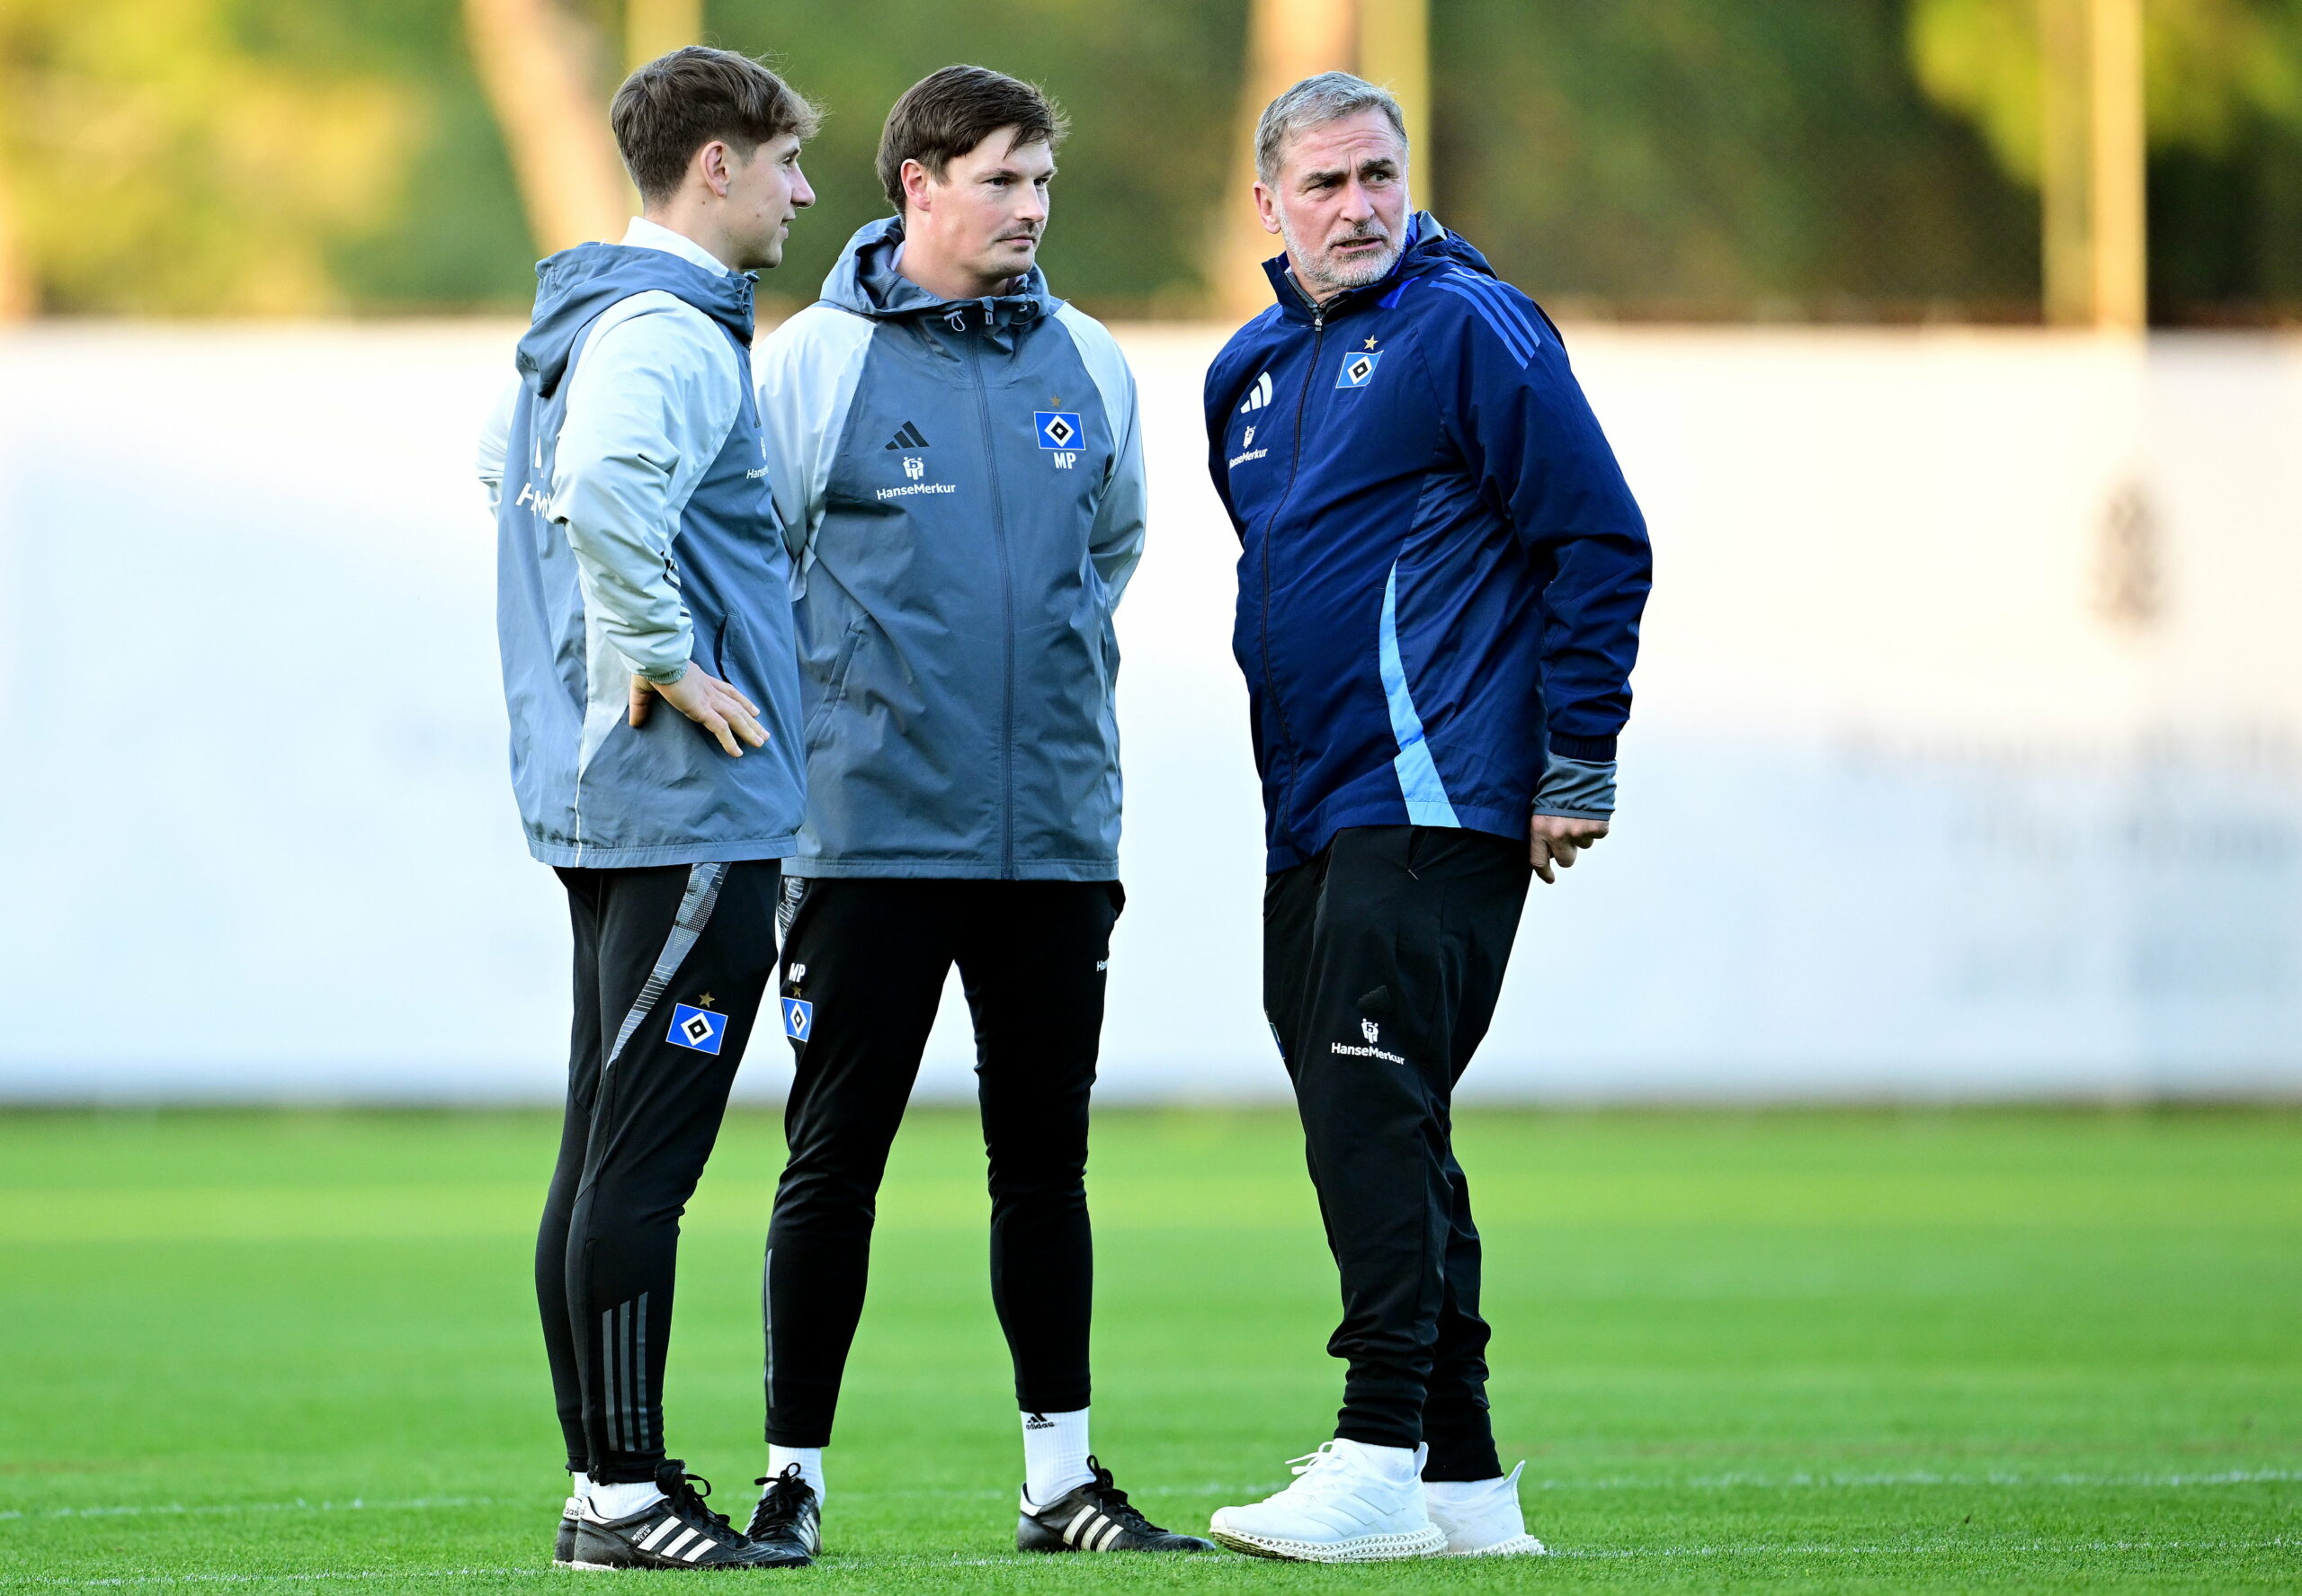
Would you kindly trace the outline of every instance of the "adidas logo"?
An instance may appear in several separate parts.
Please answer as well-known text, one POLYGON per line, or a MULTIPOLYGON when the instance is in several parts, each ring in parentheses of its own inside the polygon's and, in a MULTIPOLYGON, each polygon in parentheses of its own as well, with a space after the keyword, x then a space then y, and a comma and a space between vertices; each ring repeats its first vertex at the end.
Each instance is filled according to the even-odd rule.
POLYGON ((930 447, 930 443, 914 423, 906 421, 890 441, 884 446, 887 450, 893 451, 930 447))
POLYGON ((1050 1430, 1056 1428, 1055 1422, 1048 1418, 1042 1413, 1033 1413, 1026 1417, 1023 1427, 1028 1431, 1050 1430))
POLYGON ((1259 376, 1245 400, 1239 407, 1239 414, 1246 414, 1263 408, 1270 403, 1272 396, 1272 383, 1270 372, 1266 370, 1259 376))

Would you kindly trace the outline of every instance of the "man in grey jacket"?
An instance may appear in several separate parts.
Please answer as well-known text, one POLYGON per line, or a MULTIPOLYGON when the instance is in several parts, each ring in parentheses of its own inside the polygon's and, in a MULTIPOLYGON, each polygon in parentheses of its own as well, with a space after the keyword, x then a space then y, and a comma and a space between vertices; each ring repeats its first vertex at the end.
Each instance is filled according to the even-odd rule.
POLYGON ((756 362, 772 478, 794 560, 811 801, 785 884, 782 1011, 797 1061, 766 1268, 770 1470, 796 1467, 819 1490, 842 1375, 864 1295, 875 1194, 950 968, 957 962, 973 1014, 991 1193, 993 1291, 1013 1363, 1027 1466, 1018 1546, 1043 1551, 1209 1549, 1147 1523, 1088 1452, 1091 1239, 1083 1179, 1111 935, 1120 907, 1113 612, 1142 547, 1145 492, 1134 381, 1102 326, 1050 294, 1035 262, 1063 119, 1034 86, 980 67, 955 67, 915 85, 889 112, 879 171, 895 215, 859 231, 815 304, 765 340, 756 362))
POLYGON ((574 1492, 560 1523, 557 1561, 589 1567, 784 1566, 810 1560, 805 1535, 740 1533, 708 1510, 664 1442, 661 1387, 671 1322, 679 1217, 711 1148, 772 967, 780 859, 791 851, 805 791, 786 552, 769 492, 749 362, 754 269, 778 264, 790 220, 813 199, 797 160, 815 113, 772 72, 742 56, 700 49, 677 51, 634 72, 613 105, 615 135, 647 209, 619 245, 586 244, 542 263, 534 322, 518 347, 518 377, 483 440, 480 468, 498 506, 500 640, 516 793, 531 851, 558 870, 568 895, 576 941, 575 1013, 564 1134, 538 1241, 534 1275, 574 1492))

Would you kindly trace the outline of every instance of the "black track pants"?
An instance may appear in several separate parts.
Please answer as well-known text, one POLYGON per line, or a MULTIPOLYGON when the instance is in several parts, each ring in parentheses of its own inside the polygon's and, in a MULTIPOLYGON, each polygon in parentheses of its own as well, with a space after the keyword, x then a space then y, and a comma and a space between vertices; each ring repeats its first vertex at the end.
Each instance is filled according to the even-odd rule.
POLYGON ((535 1282, 570 1469, 609 1483, 649 1480, 665 1455, 660 1395, 671 1322, 680 1217, 715 1143, 727 1098, 773 964, 773 917, 781 880, 777 860, 623 869, 562 869, 575 933, 575 1004, 568 1092, 562 1142, 539 1235, 535 1282))
POLYGON ((1124 899, 1117 882, 795 878, 786 883, 782 994, 809 1004, 785 1117, 789 1157, 776 1196, 765 1262, 767 1438, 773 1444, 807 1448, 829 1443, 842 1378, 864 1299, 876 1195, 950 969, 956 961, 975 1022, 980 1110, 989 1166, 992 1288, 1023 1410, 1065 1412, 1088 1405, 1093 1246, 1083 1179, 1111 932, 1124 899))
POLYGON ((1295 1088, 1326 1235, 1340 1271, 1343 1315, 1328 1351, 1349 1365, 1337 1436, 1387 1447, 1430 1443, 1427 1480, 1479 1480, 1500 1475, 1485 1394, 1488 1327, 1478 1314, 1480 1252, 1463 1172, 1451 1149, 1450 1094, 1490 1023, 1531 875, 1525 843, 1471 831, 1388 825, 1343 830, 1317 858, 1270 878, 1266 887, 1264 1004, 1295 1088))

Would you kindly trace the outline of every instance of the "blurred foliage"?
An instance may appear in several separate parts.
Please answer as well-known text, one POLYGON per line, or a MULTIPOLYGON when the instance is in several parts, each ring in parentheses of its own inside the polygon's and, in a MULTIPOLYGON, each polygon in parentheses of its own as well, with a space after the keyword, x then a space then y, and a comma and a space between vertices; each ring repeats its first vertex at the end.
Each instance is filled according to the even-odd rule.
MULTIPOLYGON (((2150 278, 2154 320, 2183 322, 2290 320, 2302 311, 2302 0, 2146 0, 2144 11, 2150 170, 2150 278)), ((1968 119, 1982 135, 2003 172, 2034 189, 2041 160, 2039 0, 1911 0, 1910 53, 1920 81, 1933 98, 1968 119)))
MULTIPOLYGON (((2149 134, 2154 148, 2182 148, 2210 156, 2227 154, 2256 119, 2291 120, 2302 114, 2302 8, 2285 0, 2148 0, 2144 8, 2149 134)), ((2042 69, 2038 0, 1914 0, 1910 15, 1911 52, 1920 80, 1931 95, 1972 119, 2005 170, 2028 184, 2039 182, 2041 145, 2039 85, 2042 69)))
POLYGON ((1038 83, 1071 112, 1072 131, 1061 151, 1044 264, 1055 291, 1109 308, 1186 314, 1200 299, 1199 263, 1228 172, 1245 27, 1245 0, 875 0, 821 10, 781 0, 712 0, 706 12, 714 43, 768 55, 830 113, 805 163, 820 202, 795 228, 783 268, 763 283, 763 296, 808 300, 854 228, 889 211, 873 167, 886 110, 915 80, 953 61, 986 65, 1038 83))
POLYGON ((411 83, 331 47, 335 7, 238 6, 230 0, 5 0, 0 13, 0 172, 10 184, 16 224, 47 307, 62 310, 306 312, 343 303, 328 246, 388 217, 407 161, 416 95, 411 83))
POLYGON ((1434 70, 1442 85, 1434 132, 1437 184, 1448 218, 1537 296, 1583 311, 1686 317, 2034 314, 2039 288, 2037 202, 2005 180, 1968 128, 1929 104, 1910 75, 1903 38, 1905 0, 1441 0, 1434 9, 1434 70))
MULTIPOLYGON (((1628 317, 2030 317, 2038 301, 2036 0, 1432 0, 1438 101, 1422 200, 1487 250, 1503 271, 1562 308, 1628 317)), ((468 60, 458 0, 0 0, 0 215, 12 209, 42 307, 51 311, 272 314, 525 308, 533 255, 502 143, 468 60)), ((821 199, 763 297, 804 301, 853 228, 884 210, 870 160, 886 106, 916 76, 952 60, 976 60, 1039 81, 1074 113, 1046 260, 1056 290, 1109 313, 1187 315, 1201 302, 1201 259, 1230 188, 1247 0, 709 0, 711 40, 773 58, 832 113, 807 161, 821 199)), ((2302 0, 2149 0, 2154 295, 2161 316, 2192 321, 2302 314, 2302 0)), ((621 0, 569 0, 603 45, 620 37, 621 0)), ((603 105, 616 63, 599 62, 603 105)))

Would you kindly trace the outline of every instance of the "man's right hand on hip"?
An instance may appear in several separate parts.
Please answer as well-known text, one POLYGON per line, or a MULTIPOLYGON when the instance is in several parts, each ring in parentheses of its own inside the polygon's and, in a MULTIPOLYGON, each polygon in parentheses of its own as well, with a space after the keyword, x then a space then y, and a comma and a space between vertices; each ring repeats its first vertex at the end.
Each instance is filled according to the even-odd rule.
POLYGON ((629 722, 635 728, 646 723, 655 698, 659 696, 715 737, 728 755, 741 758, 739 740, 755 748, 765 746, 769 736, 757 719, 759 707, 738 691, 691 664, 679 679, 670 683, 658 683, 636 674, 631 678, 629 722))

